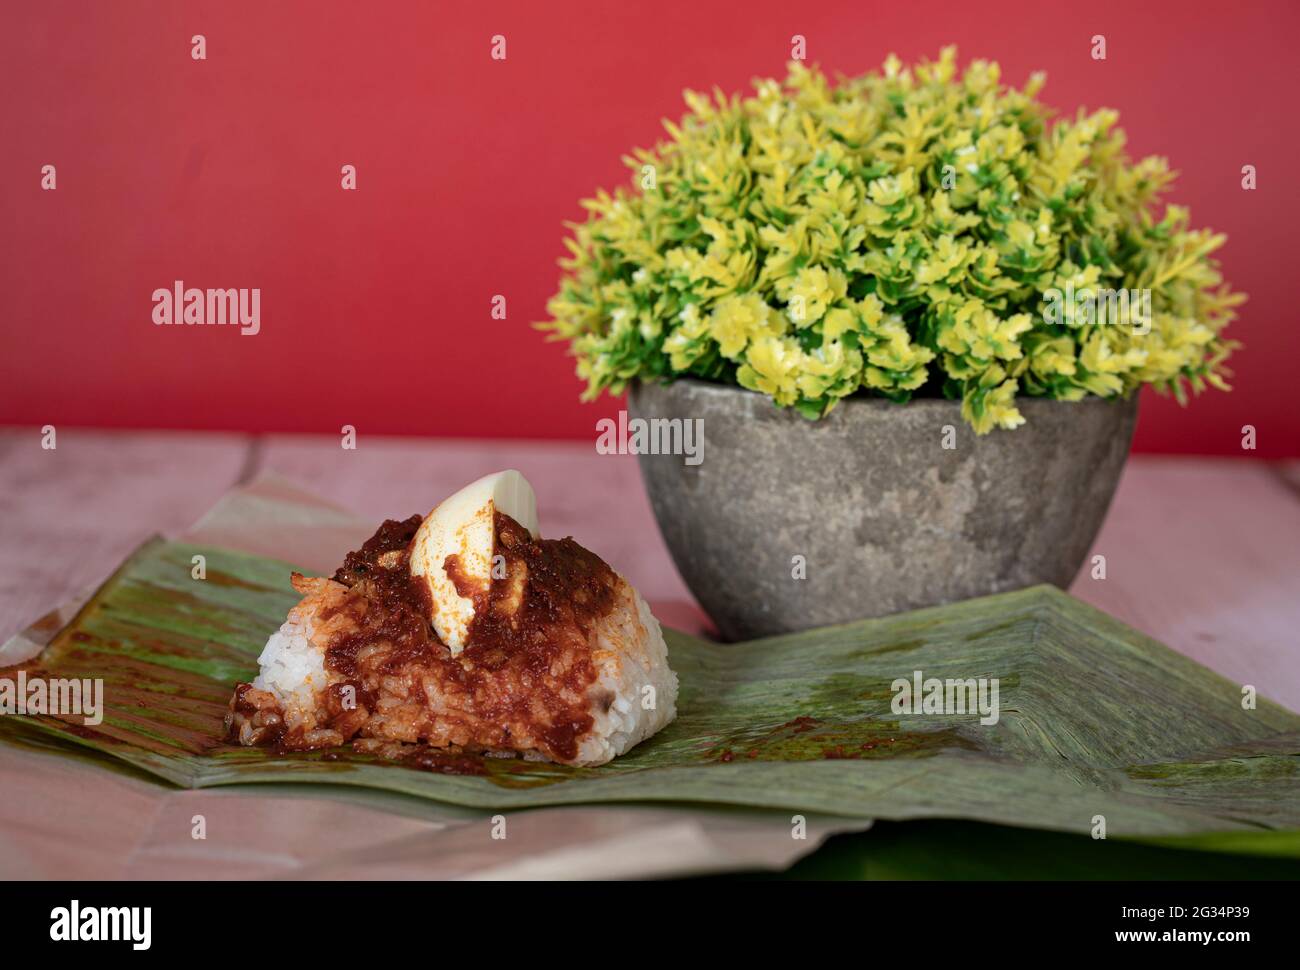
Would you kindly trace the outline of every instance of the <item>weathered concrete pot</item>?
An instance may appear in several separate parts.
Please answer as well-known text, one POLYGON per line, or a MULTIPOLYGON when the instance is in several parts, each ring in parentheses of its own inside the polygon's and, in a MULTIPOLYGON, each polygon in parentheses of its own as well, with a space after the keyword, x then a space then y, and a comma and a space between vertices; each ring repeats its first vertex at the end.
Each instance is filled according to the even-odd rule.
POLYGON ((727 639, 742 639, 903 611, 1046 582, 1067 588, 1081 565, 1103 521, 1126 457, 1137 416, 1137 402, 1089 398, 1073 403, 1021 397, 1016 403, 1027 420, 1020 428, 977 437, 960 416, 960 403, 926 398, 902 405, 870 398, 844 400, 827 418, 813 423, 747 390, 686 379, 670 385, 638 384, 629 396, 632 417, 701 419, 704 443, 700 464, 687 465, 681 455, 640 455, 640 467, 659 526, 684 580, 727 639), (805 578, 796 578, 799 556, 803 557, 805 578))

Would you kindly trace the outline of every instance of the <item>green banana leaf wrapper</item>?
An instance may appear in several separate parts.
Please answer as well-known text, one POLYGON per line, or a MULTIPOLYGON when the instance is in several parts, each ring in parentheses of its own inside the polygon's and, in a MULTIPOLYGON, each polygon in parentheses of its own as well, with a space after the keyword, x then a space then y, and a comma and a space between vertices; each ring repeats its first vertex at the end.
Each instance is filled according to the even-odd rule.
POLYGON ((1300 716, 1262 698, 1251 706, 1237 685, 1054 588, 1044 586, 883 618, 728 646, 664 630, 681 686, 676 722, 608 766, 587 768, 470 756, 470 770, 448 774, 387 763, 345 748, 290 755, 225 743, 222 722, 235 684, 256 676, 258 654, 298 597, 289 585, 290 565, 273 559, 175 541, 153 540, 136 551, 32 662, 0 671, 0 678, 103 678, 104 718, 94 727, 75 716, 0 716, 0 738, 64 750, 91 749, 181 787, 269 782, 366 786, 481 809, 515 809, 574 803, 665 802, 745 806, 876 819, 962 819, 1235 853, 1300 858, 1300 716), (998 678, 999 717, 991 724, 978 713, 894 713, 895 683, 919 672, 926 679, 998 678), (192 578, 193 556, 206 556, 206 579, 192 578))

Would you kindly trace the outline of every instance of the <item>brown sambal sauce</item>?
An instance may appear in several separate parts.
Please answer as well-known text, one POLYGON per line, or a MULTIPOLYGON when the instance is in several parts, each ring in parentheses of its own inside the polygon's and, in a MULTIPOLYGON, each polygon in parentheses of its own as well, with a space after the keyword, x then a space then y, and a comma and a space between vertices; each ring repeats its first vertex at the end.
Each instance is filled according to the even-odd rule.
MULTIPOLYGON (((594 726, 587 693, 597 676, 589 643, 591 627, 614 608, 618 578, 605 562, 570 539, 536 540, 514 519, 498 512, 494 518, 497 556, 490 585, 483 591, 458 574, 454 555, 443 566, 459 591, 475 600, 475 612, 464 650, 457 657, 438 639, 430 623, 432 607, 426 582, 409 572, 410 547, 422 517, 386 521, 360 549, 349 553, 332 579, 350 589, 340 606, 320 614, 320 623, 341 612, 352 622, 326 648, 325 667, 340 679, 325 692, 321 703, 327 726, 347 738, 372 736, 365 725, 381 701, 388 678, 402 678, 412 694, 431 689, 447 709, 436 716, 457 727, 453 735, 466 750, 515 750, 526 735, 551 758, 573 760, 581 739, 594 726), (343 704, 343 696, 350 695, 356 705, 343 704)), ((445 745, 445 738, 424 737, 420 741, 445 745)))

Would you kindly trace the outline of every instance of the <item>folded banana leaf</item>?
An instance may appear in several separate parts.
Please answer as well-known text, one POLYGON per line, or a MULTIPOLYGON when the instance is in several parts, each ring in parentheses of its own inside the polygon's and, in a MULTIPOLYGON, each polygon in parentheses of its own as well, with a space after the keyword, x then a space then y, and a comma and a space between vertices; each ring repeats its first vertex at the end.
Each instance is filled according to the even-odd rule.
POLYGON ((671 726, 606 767, 577 768, 511 759, 471 758, 462 774, 444 774, 383 762, 348 748, 291 755, 225 744, 221 722, 235 683, 255 676, 257 655, 297 597, 289 585, 289 564, 220 549, 155 540, 136 551, 33 662, 0 672, 0 678, 103 678, 105 713, 95 727, 74 716, 0 716, 0 739, 97 751, 182 787, 262 782, 315 782, 369 786, 487 810, 622 801, 730 804, 883 819, 954 818, 1063 831, 1292 857, 1300 854, 1300 716, 1265 700, 1244 705, 1242 688, 1052 587, 1038 587, 891 617, 725 646, 666 630, 672 665, 680 677, 679 717, 671 726), (997 721, 972 713, 895 713, 895 681, 916 679, 998 679, 1000 712, 997 721), (192 579, 192 556, 206 556, 206 579, 192 579))
POLYGON ((1275 858, 1148 844, 1148 840, 1117 839, 1095 840, 1088 836, 967 821, 930 819, 876 823, 866 832, 838 834, 780 874, 756 870, 745 875, 762 879, 857 880, 1068 880, 1166 880, 1193 881, 1294 880, 1300 877, 1300 859, 1283 857, 1275 858))

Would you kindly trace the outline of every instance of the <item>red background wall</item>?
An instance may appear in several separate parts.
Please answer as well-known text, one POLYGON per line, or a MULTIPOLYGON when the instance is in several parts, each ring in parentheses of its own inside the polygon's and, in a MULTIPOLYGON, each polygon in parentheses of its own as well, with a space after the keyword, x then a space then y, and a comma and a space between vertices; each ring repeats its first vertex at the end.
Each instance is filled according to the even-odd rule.
POLYGON ((1039 67, 1049 73, 1044 99, 1067 112, 1079 105, 1117 107, 1135 154, 1164 153, 1183 174, 1172 198, 1191 206, 1195 222, 1230 234, 1221 258, 1230 281, 1252 297, 1231 332, 1247 345, 1234 359, 1236 391, 1203 396, 1186 409, 1149 393, 1136 445, 1146 451, 1240 454, 1240 426, 1259 428, 1259 457, 1300 454, 1300 413, 1287 375, 1296 366, 1293 241, 1298 219, 1295 37, 1300 36, 1300 5, 1292 3, 877 3, 702 2, 286 3, 47 2, 6 5, 0 19, 0 274, 0 422, 335 432, 346 422, 366 433, 585 438, 617 402, 580 405, 571 359, 532 329, 557 281, 563 220, 579 218, 578 198, 630 177, 619 156, 658 138, 660 118, 680 116, 683 87, 747 90, 751 77, 783 74, 792 34, 807 36, 809 60, 848 74, 876 67, 891 49, 908 61, 955 41, 962 56, 998 59, 1012 84, 1039 67), (151 293, 177 279, 198 287, 261 287, 263 332, 252 338, 228 328, 154 327, 151 293), (340 166, 358 166, 358 192, 340 190, 340 166), (40 191, 40 167, 57 165, 58 191, 40 191), (489 59, 490 36, 507 36, 508 60, 489 59), (1259 190, 1240 189, 1240 168, 1257 165, 1259 190), (508 296, 508 320, 490 319, 491 296, 508 296), (1090 37, 1107 36, 1108 60, 1090 59, 1090 37), (190 36, 207 37, 208 60, 190 59, 190 36))

